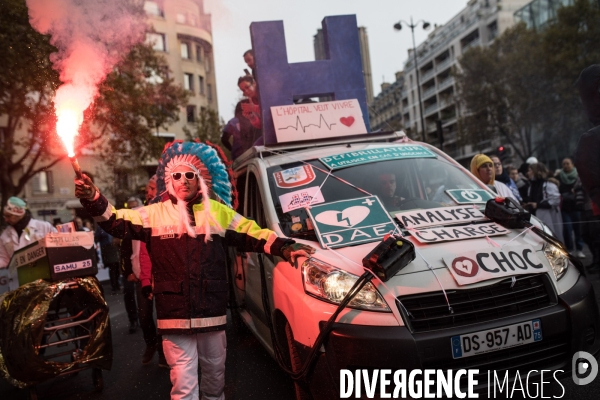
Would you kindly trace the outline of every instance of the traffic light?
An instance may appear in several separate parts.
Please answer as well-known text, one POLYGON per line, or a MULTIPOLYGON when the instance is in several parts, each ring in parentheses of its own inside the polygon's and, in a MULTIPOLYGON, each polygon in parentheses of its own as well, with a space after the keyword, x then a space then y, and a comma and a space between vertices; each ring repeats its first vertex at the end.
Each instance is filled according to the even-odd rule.
POLYGON ((502 146, 498 146, 496 152, 502 163, 505 163, 508 159, 510 156, 510 148, 506 146, 504 146, 500 145, 502 146))

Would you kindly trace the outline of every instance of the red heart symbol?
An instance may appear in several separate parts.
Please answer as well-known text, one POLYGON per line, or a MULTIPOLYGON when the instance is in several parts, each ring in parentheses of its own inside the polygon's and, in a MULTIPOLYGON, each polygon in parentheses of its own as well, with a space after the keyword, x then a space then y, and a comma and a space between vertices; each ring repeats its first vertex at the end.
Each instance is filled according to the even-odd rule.
POLYGON ((340 118, 340 122, 344 125, 348 127, 349 127, 353 124, 355 120, 354 117, 350 116, 348 117, 344 117, 340 118))

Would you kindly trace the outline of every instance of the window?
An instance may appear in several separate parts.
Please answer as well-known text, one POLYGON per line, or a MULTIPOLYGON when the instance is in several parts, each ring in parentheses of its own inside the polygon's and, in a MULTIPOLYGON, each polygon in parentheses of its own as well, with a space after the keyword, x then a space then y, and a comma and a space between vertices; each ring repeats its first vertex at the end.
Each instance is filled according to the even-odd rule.
POLYGON ((154 50, 166 52, 167 51, 165 34, 159 33, 147 33, 146 36, 146 42, 147 44, 151 44, 154 50))
POLYGON ((211 84, 207 84, 206 86, 207 92, 207 96, 209 104, 213 99, 212 96, 212 86, 211 84))
POLYGON ((187 121, 188 123, 192 123, 196 121, 196 106, 192 105, 188 105, 186 108, 187 121))
POLYGON ((150 15, 159 16, 164 16, 163 12, 162 11, 157 2, 153 1, 145 1, 144 5, 144 9, 146 13, 146 14, 150 15))
POLYGON ((205 70, 208 74, 210 72, 211 68, 211 54, 209 53, 205 53, 204 56, 205 66, 205 70))
POLYGON ((185 89, 192 92, 194 91, 193 76, 192 74, 188 73, 184 73, 184 89, 185 89))
POLYGON ((181 42, 180 47, 181 53, 181 57, 184 59, 190 59, 191 57, 190 46, 189 44, 185 42, 181 42))
POLYGON ((261 195, 258 183, 256 178, 254 174, 250 173, 248 176, 248 185, 247 187, 248 195, 246 207, 247 207, 248 218, 253 220, 261 227, 267 226, 266 221, 261 195))
POLYGON ((205 90, 204 79, 202 76, 199 76, 199 94, 203 95, 205 94, 205 90))
POLYGON ((34 176, 32 179, 32 192, 35 194, 46 194, 53 193, 53 188, 52 171, 42 171, 34 176))
POLYGON ((200 45, 196 45, 196 61, 198 62, 202 62, 202 47, 200 45))

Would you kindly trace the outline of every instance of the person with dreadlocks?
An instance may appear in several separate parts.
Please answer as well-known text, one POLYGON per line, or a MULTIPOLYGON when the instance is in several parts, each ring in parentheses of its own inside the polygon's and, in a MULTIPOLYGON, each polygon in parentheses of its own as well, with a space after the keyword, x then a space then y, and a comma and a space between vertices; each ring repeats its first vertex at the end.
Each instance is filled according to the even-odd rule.
POLYGON ((308 257, 315 251, 312 247, 296 243, 292 240, 278 237, 275 232, 261 228, 254 222, 233 211, 233 193, 228 171, 217 151, 208 144, 178 141, 167 145, 159 162, 157 189, 161 201, 134 210, 128 209, 116 210, 86 176, 75 180, 77 197, 102 228, 117 238, 129 238, 146 242, 151 259, 153 287, 144 287, 145 293, 154 295, 156 301, 158 333, 162 335, 164 353, 171 370, 170 374, 172 385, 171 398, 175 400, 199 399, 199 389, 203 400, 224 400, 226 341, 225 337, 227 293, 226 259, 224 245, 234 246, 242 251, 261 252, 281 257, 288 261, 294 261, 296 257, 308 257), (198 388, 198 361, 202 371, 201 383, 198 388), (211 199, 211 194, 221 202, 211 199))

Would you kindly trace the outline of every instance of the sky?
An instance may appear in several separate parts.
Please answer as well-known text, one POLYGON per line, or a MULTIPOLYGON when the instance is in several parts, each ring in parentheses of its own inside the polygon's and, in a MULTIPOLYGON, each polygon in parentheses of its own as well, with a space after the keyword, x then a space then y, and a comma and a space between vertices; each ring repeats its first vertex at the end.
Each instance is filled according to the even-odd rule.
POLYGON ((412 39, 410 29, 403 27, 402 31, 395 31, 393 25, 400 20, 410 21, 411 15, 415 21, 422 20, 429 22, 432 26, 428 31, 422 30, 422 23, 414 30, 417 47, 432 30, 434 24, 443 25, 467 5, 467 0, 205 0, 205 12, 212 14, 213 39, 219 112, 225 122, 232 118, 235 105, 241 97, 241 92, 237 87, 237 79, 244 74, 243 69, 247 68, 242 56, 245 51, 251 48, 249 28, 251 22, 283 20, 288 54, 289 62, 301 62, 314 60, 313 37, 321 26, 321 21, 325 16, 355 14, 359 25, 367 28, 369 42, 374 94, 378 95, 382 81, 393 82, 395 72, 401 70, 408 56, 407 50, 412 47, 412 39))

